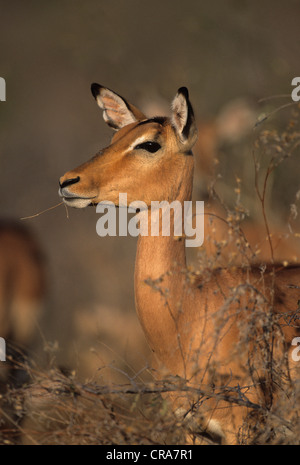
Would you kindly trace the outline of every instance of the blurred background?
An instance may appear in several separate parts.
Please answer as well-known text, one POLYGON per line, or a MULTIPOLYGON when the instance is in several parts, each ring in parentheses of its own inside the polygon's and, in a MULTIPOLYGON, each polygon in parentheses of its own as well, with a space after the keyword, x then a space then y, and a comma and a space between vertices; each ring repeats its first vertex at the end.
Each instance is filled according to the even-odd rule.
MULTIPOLYGON (((195 175, 195 196, 200 199, 206 198, 206 170, 215 156, 219 158, 220 194, 229 201, 238 177, 242 180, 245 204, 254 218, 257 214, 255 201, 253 160, 252 156, 254 125, 260 115, 290 101, 291 79, 299 74, 299 27, 300 5, 298 0, 281 1, 235 0, 201 2, 196 0, 109 1, 93 0, 55 0, 47 2, 13 0, 9 2, 0 1, 0 74, 6 81, 6 102, 0 102, 0 213, 2 218, 11 218, 26 225, 35 236, 45 257, 47 288, 46 306, 40 322, 41 334, 38 339, 58 342, 58 360, 63 365, 76 364, 78 352, 83 353, 81 344, 89 345, 109 328, 116 327, 116 339, 126 346, 135 345, 138 338, 142 339, 134 311, 133 277, 136 239, 115 237, 99 238, 96 233, 97 216, 94 208, 67 211, 63 205, 26 221, 19 219, 35 214, 59 203, 58 180, 65 172, 87 160, 110 141, 111 131, 105 124, 90 92, 90 84, 95 81, 114 90, 150 115, 167 112, 171 101, 180 86, 187 86, 199 125, 199 144, 194 151, 200 166, 195 175), (283 94, 288 96, 284 99, 259 103, 260 99, 283 94), (90 336, 82 343, 81 331, 90 336)), ((269 206, 274 218, 283 222, 299 188, 299 151, 275 172, 269 192, 269 206)), ((118 350, 115 342, 105 339, 106 346, 118 350)), ((144 365, 147 351, 138 353, 144 365)))

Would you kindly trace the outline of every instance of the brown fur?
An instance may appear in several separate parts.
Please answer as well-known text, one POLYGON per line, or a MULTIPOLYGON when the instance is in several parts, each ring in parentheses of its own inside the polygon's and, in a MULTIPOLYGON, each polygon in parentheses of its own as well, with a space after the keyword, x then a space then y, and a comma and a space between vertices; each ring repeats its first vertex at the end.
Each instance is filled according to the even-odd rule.
MULTIPOLYGON (((46 287, 44 260, 40 247, 32 233, 27 228, 12 220, 1 220, 0 225, 0 336, 6 340, 7 355, 14 353, 14 359, 19 356, 19 350, 24 354, 31 345, 37 328, 36 324, 41 312, 44 303, 46 287)), ((7 382, 7 377, 10 372, 10 364, 8 360, 0 363, 0 380, 7 382)))
MULTIPOLYGON (((270 336, 278 339, 279 354, 284 354, 293 337, 298 334, 299 319, 292 325, 286 325, 287 317, 297 311, 300 294, 300 267, 278 269, 272 266, 265 272, 255 268, 218 269, 213 272, 205 270, 202 276, 189 275, 186 266, 186 255, 184 239, 172 236, 166 237, 140 236, 138 240, 135 270, 135 296, 137 313, 149 344, 161 369, 185 379, 190 386, 200 387, 207 391, 217 387, 229 390, 237 386, 249 386, 247 397, 249 401, 259 404, 271 381, 262 361, 253 369, 255 349, 262 346, 270 336)), ((183 201, 191 199, 193 182, 193 158, 189 152, 195 141, 195 130, 192 111, 188 99, 184 108, 183 92, 179 93, 175 98, 176 115, 162 124, 153 121, 139 126, 140 111, 135 122, 120 128, 113 138, 110 146, 104 149, 91 160, 61 177, 61 194, 67 204, 79 207, 105 200, 118 204, 119 192, 127 192, 129 203, 135 200, 142 200, 149 206, 152 200, 183 201), (148 140, 157 140, 162 148, 155 154, 142 153, 134 148, 135 141, 146 135, 148 140), (184 137, 186 130, 182 117, 188 109, 189 135, 184 137), (78 179, 73 185, 67 185, 70 179, 78 179), (85 204, 80 203, 83 197, 85 204)), ((198 431, 205 429, 212 434, 217 430, 223 442, 235 444, 237 434, 247 413, 247 407, 227 402, 221 397, 212 397, 202 405, 198 431)), ((172 395, 177 410, 188 412, 199 400, 196 395, 190 396, 172 395)), ((100 91, 98 98, 103 108, 100 91)), ((122 121, 118 113, 117 124, 122 121)), ((272 398, 273 385, 269 394, 272 398)), ((232 397, 239 397, 235 391, 232 397)))

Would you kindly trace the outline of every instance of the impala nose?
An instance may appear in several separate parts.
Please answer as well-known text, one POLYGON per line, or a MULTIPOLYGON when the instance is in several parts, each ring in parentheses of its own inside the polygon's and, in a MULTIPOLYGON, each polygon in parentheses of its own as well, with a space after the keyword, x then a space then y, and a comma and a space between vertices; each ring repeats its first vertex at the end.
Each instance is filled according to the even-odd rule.
POLYGON ((80 177, 78 176, 75 178, 70 178, 65 180, 64 181, 62 177, 59 182, 60 188, 64 188, 71 185, 78 183, 80 181, 80 177))

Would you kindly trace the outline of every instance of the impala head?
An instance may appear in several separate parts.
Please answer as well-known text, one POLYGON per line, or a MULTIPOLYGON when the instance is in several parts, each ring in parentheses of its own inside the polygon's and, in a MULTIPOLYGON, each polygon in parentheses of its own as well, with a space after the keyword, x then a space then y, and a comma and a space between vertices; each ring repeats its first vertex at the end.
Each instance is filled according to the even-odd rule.
POLYGON ((92 93, 103 113, 104 121, 116 131, 109 146, 101 150, 90 160, 61 177, 59 193, 66 205, 81 208, 103 201, 109 201, 119 205, 119 193, 127 193, 128 204, 139 199, 149 205, 154 200, 160 201, 187 200, 191 196, 193 167, 193 160, 191 149, 197 138, 197 132, 194 120, 194 116, 186 88, 180 88, 172 103, 172 113, 170 118, 164 117, 157 117, 149 119, 140 111, 116 93, 98 84, 91 84, 92 93), (190 178, 190 182, 186 182, 186 177, 190 178))

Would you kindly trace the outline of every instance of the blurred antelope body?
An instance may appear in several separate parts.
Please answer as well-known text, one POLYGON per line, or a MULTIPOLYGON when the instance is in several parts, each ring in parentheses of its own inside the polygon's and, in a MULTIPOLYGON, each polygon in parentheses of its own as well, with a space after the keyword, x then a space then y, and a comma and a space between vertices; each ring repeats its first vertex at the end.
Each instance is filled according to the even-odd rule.
MULTIPOLYGON (((300 236, 291 231, 287 222, 283 224, 268 214, 269 237, 267 228, 257 204, 257 192, 246 199, 252 208, 252 215, 246 219, 237 221, 240 227, 236 229, 236 234, 232 234, 231 222, 232 224, 232 214, 227 212, 218 201, 211 199, 206 200, 205 225, 204 230, 208 232, 204 246, 206 254, 214 260, 221 248, 222 257, 218 259, 219 265, 230 262, 237 264, 241 257, 238 256, 240 243, 243 237, 249 245, 249 256, 255 261, 270 261, 274 258, 275 262, 296 264, 300 262, 300 236), (270 240, 272 247, 271 251, 270 240)), ((257 109, 246 99, 239 98, 231 101, 221 108, 216 117, 210 120, 200 121, 197 126, 199 135, 193 149, 195 161, 195 181, 197 196, 207 198, 207 189, 209 184, 216 180, 216 168, 221 159, 220 154, 223 146, 232 148, 250 136, 258 120, 259 114, 257 109)), ((249 157, 244 164, 246 177, 249 169, 249 157)), ((250 165, 254 162, 250 157, 250 165)), ((226 185, 223 181, 223 191, 226 185)))
MULTIPOLYGON (((135 294, 136 308, 141 324, 158 366, 167 372, 184 378, 190 387, 197 387, 212 392, 217 388, 224 388, 228 394, 234 386, 247 386, 247 398, 252 402, 259 402, 264 393, 253 382, 254 376, 264 388, 268 381, 268 375, 261 364, 251 376, 247 369, 256 341, 240 343, 243 335, 242 323, 253 332, 259 329, 274 307, 278 313, 291 314, 295 312, 300 295, 300 268, 287 268, 263 273, 258 269, 244 268, 205 270, 201 276, 189 275, 186 266, 185 243, 183 237, 140 235, 138 241, 135 268, 135 294), (261 322, 253 318, 253 311, 259 305, 261 322)), ((92 93, 103 112, 104 120, 117 131, 110 144, 89 161, 61 177, 59 193, 66 205, 81 208, 103 201, 109 201, 118 205, 119 192, 127 192, 128 203, 139 199, 149 206, 152 200, 171 202, 177 200, 181 202, 191 200, 193 183, 193 156, 191 150, 197 138, 194 116, 186 88, 180 88, 172 103, 172 114, 170 118, 162 117, 147 118, 143 113, 114 92, 97 84, 92 84, 92 93)), ((204 432, 226 443, 236 443, 238 432, 247 413, 247 405, 234 407, 223 398, 213 396, 205 401, 195 394, 188 396, 180 394, 171 396, 178 412, 191 415, 198 403, 202 404, 199 422, 192 425, 193 434, 204 432)), ((297 333, 297 327, 285 325, 280 331, 284 333, 283 352, 297 333)), ((150 211, 146 210, 139 214, 148 215, 150 211)))
MULTIPOLYGON (((6 345, 18 350, 26 350, 32 341, 36 330, 36 324, 42 308, 45 294, 45 280, 44 261, 40 249, 32 235, 26 228, 22 227, 14 221, 2 221, 0 224, 0 336, 6 340, 6 345)), ((0 364, 0 379, 6 379, 9 362, 4 362, 0 364)))

